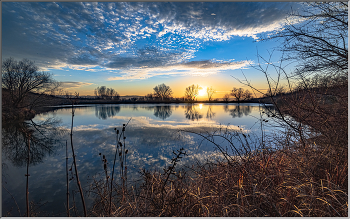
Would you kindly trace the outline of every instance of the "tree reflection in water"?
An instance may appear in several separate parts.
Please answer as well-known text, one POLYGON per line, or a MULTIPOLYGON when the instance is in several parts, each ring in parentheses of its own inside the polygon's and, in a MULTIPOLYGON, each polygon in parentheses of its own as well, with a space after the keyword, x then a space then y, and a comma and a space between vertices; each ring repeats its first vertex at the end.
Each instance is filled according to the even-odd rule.
POLYGON ((106 120, 108 117, 112 117, 116 115, 120 110, 120 106, 95 106, 95 115, 100 119, 106 120))
POLYGON ((214 119, 215 114, 212 110, 212 107, 210 106, 209 105, 206 118, 212 119, 213 117, 214 119))
POLYGON ((185 111, 185 115, 187 119, 192 120, 192 121, 201 119, 204 116, 202 115, 198 112, 193 104, 189 104, 188 106, 187 104, 185 111))
POLYGON ((233 109, 230 109, 227 104, 226 106, 225 104, 224 109, 225 112, 229 112, 232 117, 233 118, 237 118, 235 117, 241 118, 243 115, 248 116, 250 114, 252 110, 251 106, 247 105, 241 105, 237 104, 239 105, 235 105, 233 109))
POLYGON ((154 114, 155 116, 164 120, 169 117, 170 117, 172 113, 171 106, 155 106, 154 109, 154 114))
POLYGON ((6 158, 10 160, 14 165, 18 167, 22 167, 27 164, 28 154, 28 137, 30 141, 30 165, 35 165, 41 163, 46 155, 50 155, 54 153, 57 149, 58 143, 64 131, 58 127, 60 122, 54 119, 50 118, 45 121, 38 123, 32 121, 18 122, 10 122, 3 124, 2 131, 2 151, 6 158))

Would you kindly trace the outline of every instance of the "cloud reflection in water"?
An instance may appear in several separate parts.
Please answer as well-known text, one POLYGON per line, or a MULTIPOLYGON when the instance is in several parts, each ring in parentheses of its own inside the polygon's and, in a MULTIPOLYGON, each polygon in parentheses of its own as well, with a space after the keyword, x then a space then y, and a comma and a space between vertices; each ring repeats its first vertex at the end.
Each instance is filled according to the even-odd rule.
MULTIPOLYGON (((197 160, 204 161, 208 159, 219 159, 223 156, 215 151, 215 146, 197 135, 185 131, 200 133, 209 133, 220 130, 237 131, 247 133, 254 132, 253 126, 256 120, 253 116, 259 117, 259 106, 255 104, 247 106, 230 104, 226 105, 220 104, 203 104, 201 109, 197 104, 162 105, 149 104, 145 105, 100 105, 77 108, 75 113, 73 139, 81 182, 84 188, 88 189, 93 177, 105 176, 103 166, 99 153, 106 155, 108 171, 110 174, 114 157, 116 142, 114 128, 121 129, 123 123, 125 123, 132 117, 131 121, 126 129, 126 147, 129 151, 127 155, 128 181, 139 179, 140 168, 161 170, 169 164, 173 155, 173 151, 183 147, 188 155, 179 163, 179 167, 186 164, 191 165, 197 160), (242 117, 233 117, 232 112, 242 117)), ((57 147, 56 152, 43 157, 30 170, 31 177, 30 182, 31 200, 38 202, 41 199, 48 202, 41 210, 54 211, 64 216, 66 211, 61 203, 65 203, 65 147, 57 147)), ((7 167, 6 172, 7 188, 16 198, 18 202, 25 203, 25 195, 22 191, 25 186, 24 168, 17 167, 5 160, 7 167)), ((62 129, 70 130, 71 117, 66 109, 62 109, 43 115, 38 115, 33 121, 44 121, 51 116, 62 120, 62 129)), ((5 206, 5 211, 12 207, 13 202, 9 195, 4 195, 3 200, 9 204, 5 206)), ((61 142, 69 138, 69 134, 60 137, 61 142)), ((87 203, 91 205, 93 198, 87 197, 87 203)), ((3 150, 3 156, 8 154, 7 150, 3 150)), ((76 189, 73 182, 70 189, 76 189)), ((118 174, 119 168, 116 168, 116 174, 118 174)), ((71 164, 72 157, 68 160, 71 164)))

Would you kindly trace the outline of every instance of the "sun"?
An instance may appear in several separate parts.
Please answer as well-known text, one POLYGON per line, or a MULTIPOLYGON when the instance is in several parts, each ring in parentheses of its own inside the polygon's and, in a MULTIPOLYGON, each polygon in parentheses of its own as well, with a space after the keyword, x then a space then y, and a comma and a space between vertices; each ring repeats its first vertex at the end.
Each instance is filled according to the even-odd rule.
POLYGON ((199 96, 206 96, 207 91, 206 93, 207 87, 202 86, 200 90, 199 88, 198 95, 199 96))

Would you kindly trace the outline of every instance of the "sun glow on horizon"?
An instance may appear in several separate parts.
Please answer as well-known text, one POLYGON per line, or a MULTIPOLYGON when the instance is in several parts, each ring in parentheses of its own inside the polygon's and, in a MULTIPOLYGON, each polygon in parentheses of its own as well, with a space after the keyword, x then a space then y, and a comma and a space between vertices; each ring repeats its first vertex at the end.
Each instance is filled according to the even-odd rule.
POLYGON ((201 97, 206 96, 207 91, 207 87, 206 86, 202 86, 204 87, 200 87, 202 88, 198 90, 198 96, 203 96, 201 97))

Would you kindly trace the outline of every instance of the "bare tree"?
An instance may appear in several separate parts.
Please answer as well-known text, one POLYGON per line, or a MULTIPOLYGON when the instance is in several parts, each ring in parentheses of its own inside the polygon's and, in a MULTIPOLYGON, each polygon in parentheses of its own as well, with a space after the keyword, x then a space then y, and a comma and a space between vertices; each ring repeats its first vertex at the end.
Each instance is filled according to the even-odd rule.
POLYGON ((196 85, 193 84, 191 85, 190 86, 186 88, 185 92, 185 96, 187 100, 193 101, 196 96, 198 95, 199 87, 200 86, 196 85))
POLYGON ((211 87, 209 87, 211 88, 207 87, 207 91, 208 99, 210 102, 212 99, 212 97, 214 94, 215 93, 217 92, 211 87))
POLYGON ((281 85, 276 89, 276 95, 280 95, 284 93, 286 93, 286 89, 285 86, 281 85))
MULTIPOLYGON (((51 74, 47 72, 38 72, 39 68, 31 61, 24 59, 18 62, 11 57, 3 62, 2 67, 2 88, 8 89, 9 93, 12 103, 12 107, 18 108, 21 107, 28 107, 23 104, 24 100, 30 92, 38 93, 42 94, 46 93, 50 93, 54 90, 58 88, 60 84, 53 79, 51 74)), ((33 105, 36 100, 33 100, 29 105, 33 105)))
POLYGON ((157 86, 153 88, 154 92, 154 94, 156 97, 162 99, 160 100, 168 99, 170 98, 173 92, 172 91, 170 87, 165 85, 164 82, 163 84, 157 85, 157 86))
POLYGON ((149 94, 148 94, 145 96, 146 100, 153 100, 153 94, 151 93, 149 94))
POLYGON ((119 95, 118 92, 117 92, 112 88, 106 88, 106 86, 100 86, 102 87, 97 87, 94 92, 95 94, 95 96, 100 97, 104 99, 117 99, 117 100, 119 99, 119 95))
POLYGON ((114 100, 119 100, 120 98, 120 97, 119 93, 115 91, 115 92, 112 97, 113 97, 114 100))
POLYGON ((238 102, 243 100, 247 100, 252 98, 252 93, 248 90, 249 89, 245 90, 242 88, 236 88, 234 87, 230 94, 231 96, 235 97, 236 101, 238 101, 238 102))
POLYGON ((244 89, 242 88, 236 88, 234 87, 231 91, 230 95, 234 97, 235 97, 236 101, 238 101, 238 102, 242 100, 244 97, 244 89))
POLYGON ((298 13, 292 13, 291 18, 281 31, 265 39, 278 38, 284 39, 281 48, 289 55, 285 59, 297 60, 300 64, 294 73, 305 76, 313 73, 332 74, 338 74, 347 76, 348 70, 348 2, 307 2, 304 10, 298 13), (291 22, 296 20, 300 22, 291 22))
POLYGON ((107 88, 106 93, 106 95, 108 99, 112 99, 115 93, 115 90, 112 88, 107 88))
POLYGON ((106 96, 106 90, 107 90, 106 86, 100 86, 102 87, 97 87, 95 91, 96 91, 95 94, 97 91, 98 96, 102 97, 100 98, 105 98, 106 96))
POLYGON ((107 90, 106 86, 101 86, 101 88, 99 90, 100 96, 104 98, 106 98, 107 94, 106 95, 107 90))
POLYGON ((225 94, 223 98, 223 101, 228 102, 230 97, 230 95, 229 94, 225 94))
POLYGON ((107 95, 109 98, 110 99, 119 99, 119 95, 118 92, 117 92, 112 88, 107 88, 107 95))
POLYGON ((243 96, 244 100, 248 100, 252 98, 253 96, 251 92, 247 89, 247 90, 244 91, 244 95, 243 96))

